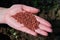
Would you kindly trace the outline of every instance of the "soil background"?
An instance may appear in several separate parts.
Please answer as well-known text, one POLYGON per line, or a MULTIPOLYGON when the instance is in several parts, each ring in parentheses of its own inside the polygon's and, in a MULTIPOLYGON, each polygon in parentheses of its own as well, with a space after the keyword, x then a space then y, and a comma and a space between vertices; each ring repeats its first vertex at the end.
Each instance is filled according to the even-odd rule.
POLYGON ((52 25, 53 33, 49 33, 49 36, 47 37, 39 35, 40 36, 35 37, 31 35, 24 33, 20 31, 18 31, 12 28, 6 24, 0 24, 0 40, 60 40, 60 1, 58 0, 52 0, 54 1, 50 0, 51 1, 45 0, 47 1, 41 0, 32 0, 34 1, 28 0, 19 0, 21 1, 17 0, 8 0, 10 1, 7 0, 3 1, 5 0, 0 0, 0 6, 2 7, 6 7, 7 8, 14 4, 19 4, 17 3, 22 4, 23 4, 34 7, 40 9, 40 12, 37 14, 36 15, 45 19, 51 23, 52 25))

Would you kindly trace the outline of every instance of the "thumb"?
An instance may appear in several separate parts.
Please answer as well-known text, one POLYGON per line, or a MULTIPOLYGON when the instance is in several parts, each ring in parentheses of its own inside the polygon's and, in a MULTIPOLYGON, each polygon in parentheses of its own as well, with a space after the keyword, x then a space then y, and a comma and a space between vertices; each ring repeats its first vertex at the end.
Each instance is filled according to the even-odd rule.
POLYGON ((31 13, 38 13, 40 10, 36 8, 24 5, 21 7, 23 7, 23 11, 24 10, 31 13))

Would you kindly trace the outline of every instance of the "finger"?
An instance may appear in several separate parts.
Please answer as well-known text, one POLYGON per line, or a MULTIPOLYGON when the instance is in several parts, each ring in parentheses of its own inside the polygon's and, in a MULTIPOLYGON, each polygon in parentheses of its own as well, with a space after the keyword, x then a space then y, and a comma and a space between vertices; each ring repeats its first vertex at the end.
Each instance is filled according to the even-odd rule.
POLYGON ((40 29, 48 32, 52 32, 52 29, 49 27, 45 26, 41 24, 39 26, 40 29))
POLYGON ((34 36, 37 36, 37 33, 31 30, 26 27, 22 27, 17 29, 21 30, 20 31, 30 34, 34 36))
POLYGON ((42 24, 46 26, 51 27, 51 24, 49 22, 42 18, 37 16, 35 16, 37 20, 38 21, 42 24))
POLYGON ((7 19, 6 23, 13 28, 20 31, 25 32, 34 36, 37 36, 37 33, 25 27, 24 26, 24 25, 19 23, 16 21, 14 21, 16 20, 11 17, 7 17, 6 19, 7 19))
POLYGON ((41 35, 46 36, 48 36, 48 33, 42 30, 38 29, 37 29, 34 31, 41 35))
POLYGON ((28 12, 34 13, 38 13, 40 10, 36 8, 24 5, 23 4, 23 9, 28 12))

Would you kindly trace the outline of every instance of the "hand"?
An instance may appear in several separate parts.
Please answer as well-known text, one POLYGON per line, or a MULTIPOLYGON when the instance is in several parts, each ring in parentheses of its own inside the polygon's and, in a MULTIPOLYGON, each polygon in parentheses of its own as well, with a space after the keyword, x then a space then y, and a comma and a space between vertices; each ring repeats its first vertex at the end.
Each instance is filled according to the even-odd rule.
POLYGON ((27 11, 27 12, 30 12, 32 13, 35 14, 35 13, 38 13, 39 11, 38 9, 24 5, 20 5, 20 4, 14 5, 10 7, 10 8, 6 11, 7 14, 6 14, 5 23, 12 27, 13 28, 20 31, 25 32, 34 36, 37 36, 37 34, 41 34, 41 35, 48 36, 48 33, 47 32, 52 32, 52 29, 51 29, 51 24, 42 18, 35 15, 36 19, 37 19, 37 21, 39 21, 40 23, 39 26, 38 26, 39 28, 35 30, 35 32, 27 28, 28 28, 23 26, 23 24, 20 24, 18 22, 16 22, 16 20, 13 18, 11 16, 17 13, 19 13, 19 12, 24 12, 27 11), (22 10, 22 7, 24 10, 22 10), (26 10, 24 11, 24 10, 26 10))

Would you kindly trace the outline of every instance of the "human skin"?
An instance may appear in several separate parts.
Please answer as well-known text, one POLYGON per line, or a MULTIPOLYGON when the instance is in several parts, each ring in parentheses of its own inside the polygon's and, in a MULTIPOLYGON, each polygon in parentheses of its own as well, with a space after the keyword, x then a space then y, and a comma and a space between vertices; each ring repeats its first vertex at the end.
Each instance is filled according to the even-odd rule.
POLYGON ((14 5, 13 5, 9 8, 0 8, 0 23, 4 23, 9 25, 11 27, 17 30, 30 34, 34 36, 37 36, 37 34, 44 35, 44 36, 48 36, 48 32, 52 32, 51 25, 49 22, 42 18, 35 15, 37 21, 41 23, 37 26, 40 27, 34 31, 31 30, 24 26, 23 24, 19 23, 13 18, 10 16, 17 14, 15 13, 23 12, 27 12, 25 11, 35 14, 39 12, 39 9, 38 9, 28 6, 20 4, 16 4, 14 5), (23 9, 23 10, 22 11, 22 9, 23 9), (28 31, 27 32, 27 30, 28 30, 28 31))

